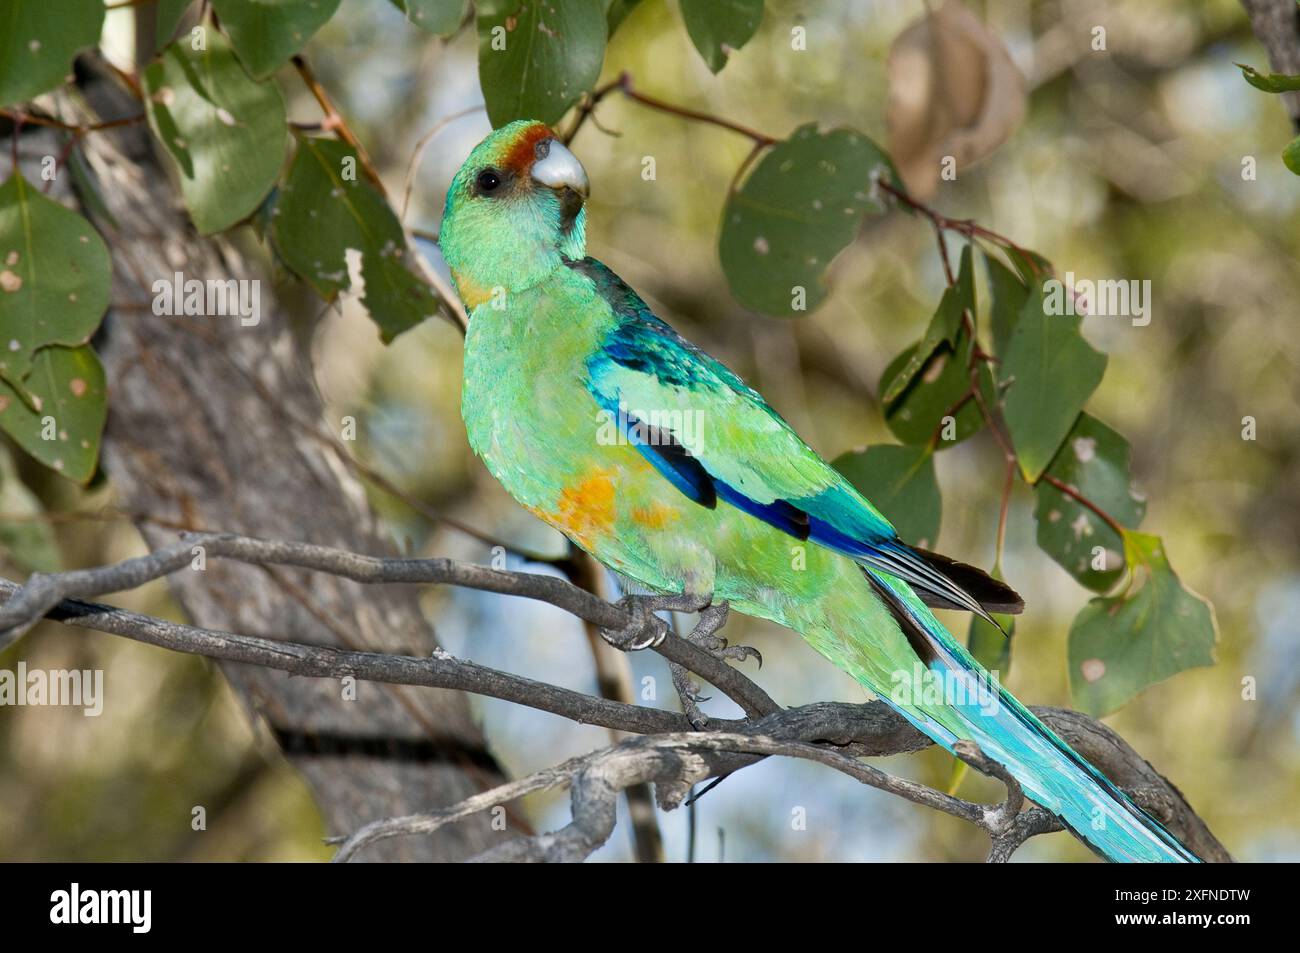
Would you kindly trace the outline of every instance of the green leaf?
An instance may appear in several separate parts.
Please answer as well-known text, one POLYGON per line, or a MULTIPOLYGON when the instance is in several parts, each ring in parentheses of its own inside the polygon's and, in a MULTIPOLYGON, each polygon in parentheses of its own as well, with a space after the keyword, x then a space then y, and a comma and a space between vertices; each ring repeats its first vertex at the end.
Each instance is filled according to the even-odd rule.
POLYGON ((329 301, 345 290, 360 291, 362 301, 387 342, 436 312, 439 303, 428 286, 405 265, 408 252, 404 230, 388 203, 360 173, 356 154, 345 144, 335 140, 298 137, 298 150, 272 213, 271 239, 286 265, 329 301), (351 287, 357 273, 357 255, 362 289, 351 287))
POLYGON ((107 246, 87 220, 40 193, 18 173, 0 187, 0 377, 19 383, 31 372, 33 355, 42 345, 57 344, 73 346, 87 342, 100 322, 110 300, 111 268, 107 246))
POLYGON ((1264 74, 1257 71, 1254 67, 1245 64, 1235 63, 1241 70, 1246 81, 1256 88, 1269 93, 1278 93, 1300 90, 1300 75, 1291 75, 1270 73, 1264 74))
MULTIPOLYGON (((1134 530, 1145 515, 1146 501, 1132 490, 1130 468, 1131 446, 1123 436, 1092 416, 1082 413, 1046 472, 1083 495, 1124 526, 1134 530)), ((1123 542, 1118 533, 1095 513, 1044 480, 1035 489, 1038 545, 1085 587, 1101 593, 1111 589, 1123 572, 1123 542), (1094 558, 1094 547, 1102 547, 1101 559, 1094 558)))
POLYGON ((844 454, 834 460, 833 465, 890 520, 902 539, 917 545, 931 546, 937 538, 941 517, 941 499, 931 452, 927 447, 883 444, 844 454))
POLYGON ((968 243, 963 249, 959 273, 955 283, 946 289, 922 340, 892 375, 887 372, 882 379, 882 402, 888 405, 893 403, 920 372, 940 345, 944 343, 953 344, 962 322, 963 311, 970 309, 973 315, 975 305, 971 247, 968 243))
POLYGON ((1051 263, 1044 257, 1030 250, 1009 246, 999 246, 1012 264, 1019 275, 1022 282, 1031 287, 1036 287, 1053 275, 1053 269, 1051 263))
POLYGON ((252 76, 259 79, 267 77, 301 49, 312 35, 332 17, 341 0, 212 0, 224 31, 228 34, 240 61, 252 76))
POLYGON ((608 36, 612 37, 614 33, 641 0, 603 0, 608 27, 608 36))
POLYGON ((995 355, 1004 356, 1008 343, 1022 312, 1030 290, 1024 281, 992 255, 983 253, 989 283, 990 297, 990 327, 995 355))
POLYGON ((257 83, 246 74, 226 40, 210 28, 206 32, 206 50, 195 51, 186 39, 173 44, 145 69, 146 106, 151 127, 179 168, 182 195, 198 230, 206 235, 220 231, 251 215, 274 184, 285 155, 287 126, 283 100, 273 82, 257 83))
POLYGON ((103 0, 63 0, 53 3, 48 0, 5 0, 0 6, 0 107, 24 102, 60 84, 71 71, 71 63, 78 50, 99 43, 105 12, 103 0))
POLYGON ((466 5, 466 0, 391 0, 391 2, 405 13, 408 21, 428 32, 440 36, 449 36, 457 30, 464 18, 466 5))
POLYGON ((1288 169, 1297 175, 1300 175, 1300 137, 1297 137, 1288 144, 1283 151, 1282 156, 1284 162, 1288 169))
POLYGON ((94 474, 107 407, 104 372, 94 351, 87 345, 75 348, 46 347, 36 353, 30 377, 23 383, 35 403, 31 407, 8 383, 0 382, 0 426, 27 452, 44 465, 79 483, 86 483, 94 474))
POLYGON ((172 40, 186 11, 194 0, 157 0, 155 19, 155 38, 154 51, 160 50, 166 47, 172 40))
MULTIPOLYGON (((902 443, 923 444, 938 436, 937 446, 943 448, 962 441, 982 429, 985 420, 978 404, 971 395, 971 375, 969 367, 974 343, 964 331, 959 330, 955 344, 942 343, 922 365, 919 373, 884 409, 885 423, 902 443), (944 417, 951 414, 953 418, 950 431, 943 424, 944 417), (952 414, 953 409, 960 401, 960 407, 952 414)), ((915 345, 895 357, 882 376, 881 389, 897 377, 903 367, 909 365, 919 346, 915 345)), ((990 408, 995 402, 995 389, 992 375, 986 362, 980 362, 977 370, 981 397, 990 408)))
POLYGON ((764 7, 764 0, 680 0, 682 13, 689 36, 711 71, 716 74, 725 66, 731 54, 738 50, 755 35, 762 18, 764 7))
POLYGON ((1092 348, 1079 332, 1081 317, 1062 313, 1065 307, 1057 307, 1060 295, 1044 298, 1040 288, 1027 297, 1021 317, 1013 333, 1001 367, 1001 379, 1010 384, 1005 396, 1003 412, 1026 481, 1036 482, 1072 428, 1086 400, 1098 386, 1104 374, 1108 357, 1092 348))
POLYGON ((1170 566, 1159 538, 1147 534, 1125 533, 1125 557, 1133 571, 1128 590, 1119 596, 1093 598, 1077 616, 1069 633, 1069 672, 1072 696, 1077 707, 1098 717, 1117 710, 1144 688, 1189 668, 1213 664, 1217 630, 1213 609, 1207 601, 1184 587, 1170 566))
POLYGON ((51 523, 38 517, 45 512, 41 501, 20 479, 7 447, 0 446, 0 513, 36 517, 30 520, 10 519, 0 520, 0 550, 6 551, 14 562, 30 571, 55 572, 62 570, 61 555, 51 523))
POLYGON ((729 195, 723 214, 719 246, 722 267, 735 297, 746 306, 770 315, 789 317, 816 309, 827 295, 826 270, 833 259, 854 239, 866 214, 882 214, 887 208, 873 187, 878 176, 899 181, 887 157, 874 142, 853 129, 818 130, 816 124, 807 124, 766 152, 738 190, 729 195))
POLYGON ((490 121, 495 128, 517 119, 532 119, 553 125, 598 80, 604 56, 607 33, 605 12, 599 0, 566 0, 560 4, 549 0, 478 0, 479 75, 490 121))

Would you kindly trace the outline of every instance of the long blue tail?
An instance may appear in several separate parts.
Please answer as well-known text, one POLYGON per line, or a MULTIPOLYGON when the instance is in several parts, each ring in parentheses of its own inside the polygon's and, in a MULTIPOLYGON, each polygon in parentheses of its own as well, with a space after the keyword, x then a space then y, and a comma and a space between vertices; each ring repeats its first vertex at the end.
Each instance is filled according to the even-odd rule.
POLYGON ((889 605, 930 674, 938 676, 945 690, 944 704, 900 704, 897 698, 886 698, 919 729, 949 750, 963 738, 977 743, 985 755, 1005 766, 1031 799, 1057 816, 1071 831, 1105 859, 1118 862, 1201 862, 1197 857, 999 685, 987 673, 902 580, 874 569, 863 569, 875 589, 889 605))

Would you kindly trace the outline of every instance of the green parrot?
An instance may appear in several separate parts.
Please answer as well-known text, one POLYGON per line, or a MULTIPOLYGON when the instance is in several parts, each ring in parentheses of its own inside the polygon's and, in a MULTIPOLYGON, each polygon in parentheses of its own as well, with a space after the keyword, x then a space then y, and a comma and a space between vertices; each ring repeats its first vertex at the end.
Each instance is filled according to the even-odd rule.
POLYGON ((516 121, 492 132, 472 151, 450 185, 440 232, 440 247, 470 318, 465 345, 462 413, 472 448, 514 499, 607 566, 650 591, 699 607, 722 605, 787 626, 946 749, 967 739, 1011 772, 1031 799, 1051 812, 1094 851, 1113 861, 1197 862, 1197 858, 993 680, 931 613, 930 606, 976 611, 1019 611, 1019 596, 977 569, 903 543, 887 519, 734 373, 677 334, 615 273, 585 252, 587 174, 573 153, 542 122, 516 121))

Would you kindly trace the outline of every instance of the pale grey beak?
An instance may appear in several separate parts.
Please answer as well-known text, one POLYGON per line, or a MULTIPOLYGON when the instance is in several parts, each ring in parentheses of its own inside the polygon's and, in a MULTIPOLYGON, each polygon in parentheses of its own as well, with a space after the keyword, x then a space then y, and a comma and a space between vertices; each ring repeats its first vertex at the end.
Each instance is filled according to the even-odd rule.
POLYGON ((536 147, 536 160, 532 167, 531 177, 539 184, 557 190, 570 189, 585 201, 589 193, 589 183, 584 167, 567 147, 553 137, 539 141, 536 147))

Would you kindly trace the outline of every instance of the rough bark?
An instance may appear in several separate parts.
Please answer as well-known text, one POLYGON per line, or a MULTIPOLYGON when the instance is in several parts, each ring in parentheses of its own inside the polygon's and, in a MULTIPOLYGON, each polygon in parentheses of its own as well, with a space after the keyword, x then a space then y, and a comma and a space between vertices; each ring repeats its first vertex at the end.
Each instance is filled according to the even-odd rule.
MULTIPOLYGON (((82 145, 114 223, 86 208, 114 250, 114 305, 96 342, 110 385, 109 413, 102 462, 124 509, 182 523, 318 542, 378 554, 392 552, 359 484, 330 445, 311 433, 324 430, 323 408, 292 321, 263 280, 260 324, 244 328, 237 317, 159 317, 151 311, 152 282, 179 272, 196 279, 264 278, 228 241, 196 236, 141 127, 86 137, 82 145)), ((261 667, 222 662, 222 669, 249 710, 269 731, 313 788, 331 834, 344 833, 369 820, 453 803, 504 780, 461 693, 358 682, 355 701, 344 700, 340 681, 296 678, 261 667)), ((296 571, 215 562, 204 571, 173 575, 171 592, 198 625, 354 649, 429 655, 436 641, 410 587, 371 587, 296 571)), ((502 841, 481 818, 442 838, 389 842, 367 857, 391 860, 451 860, 473 855, 502 841)), ((152 548, 175 540, 175 533, 144 522, 139 528, 152 548)))
MULTIPOLYGON (((1300 75, 1300 7, 1292 0, 1242 0, 1242 4, 1250 17, 1253 30, 1256 36, 1267 51, 1272 71, 1292 75, 1300 75)), ((1300 132, 1300 92, 1289 92, 1280 94, 1296 132, 1300 132)))

